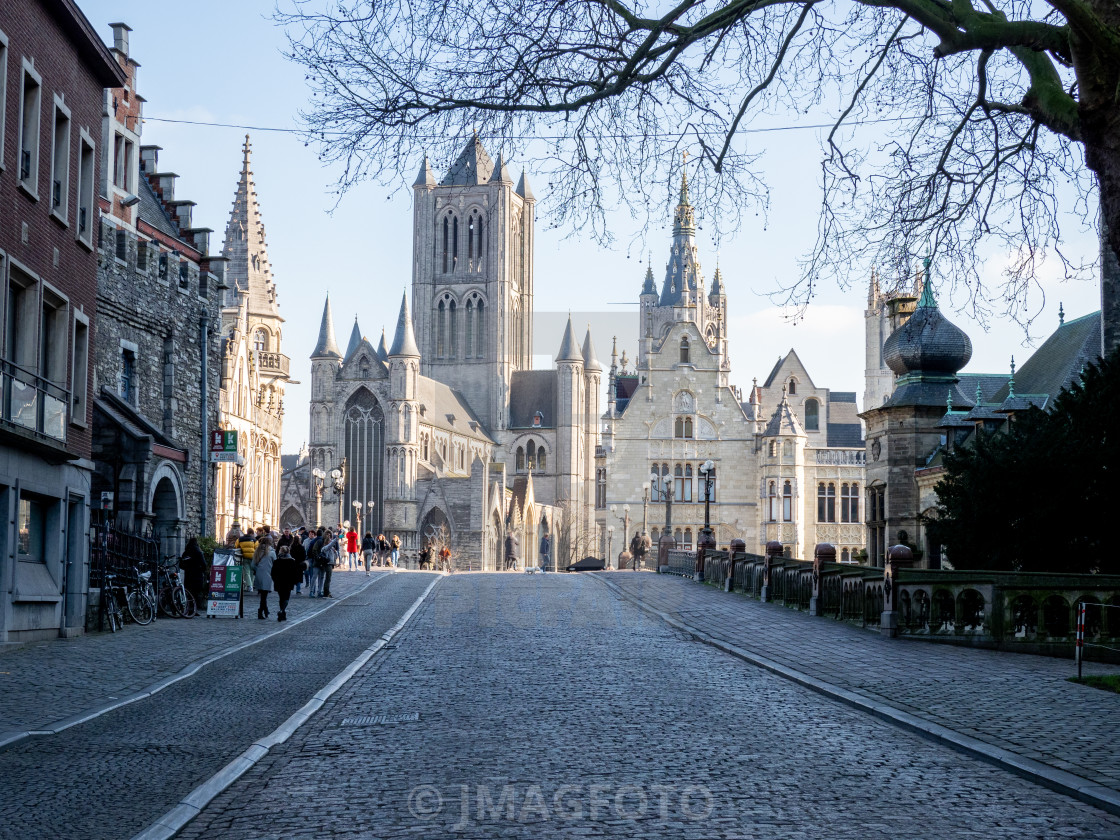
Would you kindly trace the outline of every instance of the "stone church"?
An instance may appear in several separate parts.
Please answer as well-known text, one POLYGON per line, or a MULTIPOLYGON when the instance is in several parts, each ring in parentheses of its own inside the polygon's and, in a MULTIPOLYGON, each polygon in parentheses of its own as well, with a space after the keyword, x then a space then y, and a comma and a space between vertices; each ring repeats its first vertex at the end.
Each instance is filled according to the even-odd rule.
MULTIPOLYGON (((864 543, 861 503, 865 464, 864 445, 854 392, 836 392, 816 384, 794 350, 780 357, 761 386, 756 379, 747 397, 731 383, 731 336, 728 330, 728 295, 721 270, 717 268, 709 288, 702 273, 696 240, 697 224, 684 178, 674 216, 672 244, 660 293, 650 266, 641 289, 639 352, 632 365, 612 352, 601 446, 595 459, 597 540, 600 556, 617 557, 635 533, 646 529, 655 543, 669 526, 678 548, 694 549, 704 524, 707 475, 701 469, 710 460, 714 467, 709 515, 717 544, 725 548, 732 539, 744 539, 748 551, 761 553, 767 541, 779 540, 791 557, 810 559, 818 542, 835 544, 838 559, 854 562, 864 543)), ((745 345, 750 336, 735 336, 745 345)))
POLYGON ((581 555, 591 539, 593 480, 602 372, 588 331, 580 343, 569 320, 551 370, 532 370, 535 198, 523 172, 516 185, 501 157, 494 163, 477 137, 471 140, 439 181, 426 159, 414 184, 413 287, 403 297, 391 344, 383 336, 375 347, 355 321, 344 349, 337 343, 330 299, 325 305, 317 344, 311 358, 310 438, 306 457, 284 475, 281 522, 332 525, 351 521, 365 531, 399 535, 409 556, 425 543, 448 544, 459 568, 502 569, 506 533, 516 536, 520 559, 536 562, 540 538, 547 532, 553 539, 552 563, 561 567, 581 555))

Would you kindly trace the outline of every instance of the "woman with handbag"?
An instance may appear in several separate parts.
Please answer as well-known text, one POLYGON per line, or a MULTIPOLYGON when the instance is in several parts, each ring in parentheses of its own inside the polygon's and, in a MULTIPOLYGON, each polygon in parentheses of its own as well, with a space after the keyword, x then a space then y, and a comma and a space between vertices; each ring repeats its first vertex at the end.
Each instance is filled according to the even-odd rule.
POLYGON ((258 619, 262 620, 268 617, 269 613, 267 601, 269 592, 273 589, 272 570, 276 557, 276 553, 270 538, 266 536, 261 538, 253 555, 252 566, 255 579, 255 584, 260 596, 260 602, 258 610, 258 619))

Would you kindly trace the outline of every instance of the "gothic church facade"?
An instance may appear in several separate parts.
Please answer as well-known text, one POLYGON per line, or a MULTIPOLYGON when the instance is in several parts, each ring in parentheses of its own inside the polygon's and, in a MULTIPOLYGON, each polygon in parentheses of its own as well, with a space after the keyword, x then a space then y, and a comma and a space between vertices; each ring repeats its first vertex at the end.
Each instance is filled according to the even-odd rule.
POLYGON ((448 544, 458 567, 480 569, 502 569, 506 534, 515 535, 520 560, 536 563, 540 538, 547 532, 553 540, 552 564, 564 565, 591 542, 592 500, 601 375, 589 331, 580 343, 569 320, 552 369, 532 370, 535 198, 523 173, 516 185, 501 157, 494 163, 478 138, 473 138, 440 181, 426 159, 415 183, 412 293, 405 293, 390 347, 383 333, 377 347, 362 333, 357 316, 344 350, 336 342, 330 299, 325 304, 318 342, 311 358, 310 437, 307 460, 286 475, 284 522, 334 525, 361 520, 361 530, 400 535, 408 555, 425 543, 448 544))

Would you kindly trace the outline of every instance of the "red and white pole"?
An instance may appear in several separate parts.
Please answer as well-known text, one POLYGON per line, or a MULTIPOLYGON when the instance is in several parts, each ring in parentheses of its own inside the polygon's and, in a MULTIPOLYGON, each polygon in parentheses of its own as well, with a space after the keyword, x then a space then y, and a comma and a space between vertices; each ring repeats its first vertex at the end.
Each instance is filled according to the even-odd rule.
POLYGON ((1082 670, 1084 639, 1085 618, 1086 604, 1080 601, 1078 604, 1075 657, 1077 662, 1078 679, 1082 679, 1082 670))

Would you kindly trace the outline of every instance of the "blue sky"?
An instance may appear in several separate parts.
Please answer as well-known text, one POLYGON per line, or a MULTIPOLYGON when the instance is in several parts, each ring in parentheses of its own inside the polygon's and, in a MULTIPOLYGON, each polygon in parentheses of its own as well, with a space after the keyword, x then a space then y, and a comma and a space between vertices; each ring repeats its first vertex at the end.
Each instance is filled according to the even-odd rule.
MULTIPOLYGON (((336 203, 333 172, 320 164, 315 150, 295 134, 262 129, 298 127, 297 111, 308 101, 302 71, 283 58, 284 33, 269 20, 273 3, 252 1, 171 3, 148 0, 79 0, 79 4, 105 41, 111 43, 110 22, 123 21, 132 27, 130 55, 141 64, 138 91, 146 100, 142 142, 161 146, 160 169, 178 173, 177 197, 195 201, 194 224, 214 228, 213 248, 219 249, 236 186, 245 129, 167 122, 163 119, 251 126, 254 172, 285 324, 283 352, 292 358, 292 375, 302 383, 288 387, 283 450, 294 452, 308 435, 309 356, 314 344, 326 291, 330 290, 339 342, 344 344, 356 313, 364 333, 375 342, 383 326, 393 328, 402 292, 410 282, 411 190, 419 160, 393 185, 360 184, 336 203)), ((818 129, 795 129, 756 135, 772 203, 767 224, 748 213, 738 236, 719 244, 719 261, 727 284, 732 334, 732 382, 746 389, 754 377, 765 378, 777 357, 795 347, 817 385, 863 393, 865 278, 853 278, 850 290, 822 289, 802 322, 791 324, 765 295, 797 276, 797 261, 814 243, 819 202, 818 129)), ((627 254, 626 247, 640 232, 622 210, 611 217, 619 248, 608 251, 565 230, 546 230, 548 206, 543 183, 532 183, 538 199, 535 305, 538 312, 589 311, 615 313, 620 317, 596 319, 593 332, 600 359, 609 357, 612 332, 632 355, 636 347, 636 300, 645 271, 644 253, 627 254)), ((996 318, 986 328, 944 298, 941 305, 971 337, 975 348, 969 371, 1005 371, 1012 354, 1020 366, 1030 354, 1021 326, 996 318)), ((1057 265, 1044 266, 1045 307, 1031 329, 1036 342, 1058 325, 1058 303, 1071 319, 1100 308, 1096 282, 1059 283, 1057 265)), ((668 227, 645 231, 659 285, 671 238, 668 227)), ((1075 234, 1065 246, 1077 258, 1095 253, 1096 239, 1074 222, 1065 226, 1075 234)), ((715 243, 702 231, 698 237, 704 274, 710 279, 717 259, 715 243)), ((555 352, 562 335, 536 335, 537 353, 555 352)), ((999 275, 998 256, 985 269, 987 277, 999 275)), ((523 167, 514 150, 509 166, 516 173, 523 167)))

